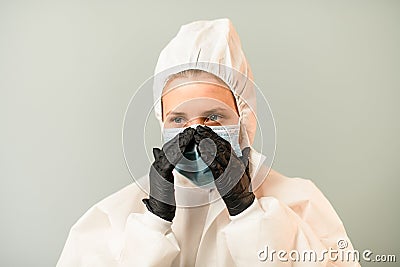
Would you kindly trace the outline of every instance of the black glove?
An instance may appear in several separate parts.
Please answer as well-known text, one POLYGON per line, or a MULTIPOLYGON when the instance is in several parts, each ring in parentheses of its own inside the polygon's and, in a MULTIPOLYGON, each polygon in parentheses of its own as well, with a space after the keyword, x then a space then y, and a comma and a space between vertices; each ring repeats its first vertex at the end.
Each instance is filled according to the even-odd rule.
POLYGON ((234 216, 240 213, 249 207, 253 203, 255 196, 251 188, 251 180, 249 172, 249 158, 250 148, 246 147, 242 152, 242 156, 238 157, 234 152, 229 142, 214 132, 208 126, 198 126, 194 135, 194 139, 197 146, 198 152, 203 160, 209 167, 213 175, 216 186, 226 205, 230 215, 234 216))
POLYGON ((150 212, 168 221, 172 222, 175 215, 176 205, 174 191, 174 178, 172 172, 176 165, 182 158, 187 145, 192 142, 193 144, 193 136, 196 129, 188 128, 163 145, 162 150, 158 148, 153 148, 154 161, 150 168, 149 176, 150 182, 150 190, 149 199, 143 199, 142 201, 150 212))

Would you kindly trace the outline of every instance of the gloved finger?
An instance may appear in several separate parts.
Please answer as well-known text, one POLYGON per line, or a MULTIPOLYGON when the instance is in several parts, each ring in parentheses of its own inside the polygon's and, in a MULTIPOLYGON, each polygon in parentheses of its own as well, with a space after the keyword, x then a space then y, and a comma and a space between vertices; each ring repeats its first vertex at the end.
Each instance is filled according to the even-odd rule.
POLYGON ((161 151, 160 149, 155 147, 154 149, 153 147, 153 152, 154 160, 158 160, 160 157, 161 151))
POLYGON ((182 152, 184 151, 186 146, 192 141, 195 131, 195 129, 188 127, 182 132, 178 135, 179 137, 179 143, 181 148, 183 149, 182 152))
MULTIPOLYGON (((215 179, 219 178, 225 171, 229 163, 230 156, 231 152, 227 151, 223 152, 215 150, 216 146, 212 140, 208 138, 203 139, 197 147, 197 151, 204 162, 208 165, 212 172, 215 179)), ((237 160, 242 164, 241 161, 237 160)))
POLYGON ((169 161, 163 151, 158 148, 153 148, 153 151, 154 161, 152 165, 162 177, 166 177, 169 176, 172 171, 174 167, 169 161))
POLYGON ((154 165, 153 164, 150 168, 149 174, 150 184, 150 191, 151 195, 157 199, 166 203, 170 203, 167 200, 171 198, 173 194, 174 181, 174 177, 171 170, 170 172, 169 172, 164 175, 160 174, 154 165))
POLYGON ((235 157, 235 154, 229 142, 222 138, 215 140, 215 141, 217 149, 217 155, 216 159, 224 166, 227 166, 229 162, 231 159, 232 153, 235 157))
MULTIPOLYGON (((211 139, 217 149, 217 152, 215 156, 215 160, 224 168, 228 165, 231 158, 232 152, 235 158, 236 154, 233 152, 231 144, 223 138, 219 136, 219 135, 212 131, 212 129, 208 127, 198 127, 196 130, 195 136, 195 140, 200 140, 198 145, 200 148, 200 153, 203 147, 201 144, 202 140, 211 139)), ((207 151, 207 149, 203 150, 207 151)))
MULTIPOLYGON (((150 186, 150 191, 149 198, 142 200, 146 206, 149 211, 158 216, 171 222, 175 215, 176 206, 174 192, 174 178, 171 170, 166 173, 164 168, 161 173, 157 169, 155 165, 157 165, 157 161, 151 166, 149 174, 150 186)), ((155 157, 161 156, 157 159, 161 160, 167 157, 161 155, 164 153, 159 149, 157 148, 152 150, 155 157)))
POLYGON ((206 138, 201 140, 197 147, 197 150, 200 156, 205 163, 206 163, 209 167, 214 160, 215 160, 216 154, 217 152, 215 143, 209 138, 206 138))
POLYGON ((222 144, 218 145, 218 143, 221 141, 217 140, 211 140, 213 139, 206 137, 208 138, 201 139, 198 145, 197 146, 197 150, 203 160, 208 166, 212 168, 212 166, 210 166, 213 161, 217 161, 221 166, 221 167, 225 167, 228 165, 230 157, 231 151, 230 143, 229 145, 222 144))
POLYGON ((200 125, 196 127, 196 131, 195 132, 194 137, 196 144, 199 144, 202 139, 209 138, 215 142, 217 145, 217 141, 219 141, 218 144, 223 145, 230 146, 229 142, 225 140, 225 139, 221 137, 216 133, 209 127, 207 126, 202 126, 200 125))
POLYGON ((244 165, 247 166, 249 161, 250 155, 250 151, 251 151, 250 147, 245 147, 242 151, 242 156, 240 158, 244 165))
POLYGON ((216 156, 219 161, 221 158, 221 164, 226 165, 230 158, 230 155, 232 148, 229 142, 224 139, 217 134, 210 128, 206 126, 201 126, 199 125, 196 129, 196 131, 194 135, 194 139, 197 145, 200 145, 201 141, 205 139, 211 139, 216 147, 217 151, 217 152, 216 156))
POLYGON ((177 135, 169 141, 165 143, 162 149, 163 151, 166 155, 171 164, 175 165, 182 159, 186 146, 193 140, 193 136, 195 131, 195 129, 191 128, 186 128, 185 130, 177 135))
POLYGON ((164 152, 168 150, 174 151, 176 153, 180 151, 182 153, 185 149, 185 148, 190 142, 193 138, 194 133, 195 129, 188 127, 190 128, 187 128, 182 132, 178 134, 173 138, 171 140, 164 144, 163 148, 164 152))

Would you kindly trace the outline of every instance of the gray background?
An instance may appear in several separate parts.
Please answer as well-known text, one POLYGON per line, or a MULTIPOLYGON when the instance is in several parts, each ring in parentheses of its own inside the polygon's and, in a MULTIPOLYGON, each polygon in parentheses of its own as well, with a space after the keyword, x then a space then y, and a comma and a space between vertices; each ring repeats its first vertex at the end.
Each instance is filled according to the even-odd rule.
MULTIPOLYGON (((241 38, 244 50, 252 67, 256 82, 263 90, 271 106, 277 124, 277 151, 273 168, 288 176, 297 176, 312 179, 336 208, 356 248, 360 250, 368 248, 379 254, 399 254, 399 148, 400 53, 400 1, 345 1, 255 1, 251 4, 237 1, 149 2, 83 1, 46 2, 0 1, 0 173, 0 266, 54 266, 63 247, 70 227, 89 207, 132 181, 124 162, 121 143, 122 121, 129 99, 142 82, 152 75, 160 51, 177 32, 181 25, 195 20, 228 17, 232 20, 241 38)), ((378 266, 392 266, 396 264, 381 264, 378 266)))

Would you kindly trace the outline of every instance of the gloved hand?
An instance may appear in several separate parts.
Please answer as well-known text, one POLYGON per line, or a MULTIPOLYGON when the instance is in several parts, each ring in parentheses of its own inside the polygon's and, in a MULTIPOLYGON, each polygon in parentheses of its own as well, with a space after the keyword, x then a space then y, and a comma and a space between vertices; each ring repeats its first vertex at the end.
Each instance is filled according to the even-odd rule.
POLYGON ((255 196, 251 188, 251 181, 248 164, 249 160, 250 148, 246 147, 242 152, 242 156, 238 157, 234 152, 229 142, 211 130, 213 129, 206 126, 198 126, 194 135, 194 139, 197 146, 198 152, 203 160, 209 167, 213 175, 216 186, 226 205, 230 215, 234 216, 240 213, 249 207, 253 203, 255 196))
POLYGON ((174 191, 174 178, 172 172, 176 165, 182 158, 187 145, 193 141, 195 129, 191 128, 188 128, 163 145, 161 150, 158 148, 153 148, 153 154, 155 159, 150 168, 149 176, 150 182, 150 191, 149 198, 142 200, 148 210, 159 217, 171 222, 175 215, 176 205, 174 191))

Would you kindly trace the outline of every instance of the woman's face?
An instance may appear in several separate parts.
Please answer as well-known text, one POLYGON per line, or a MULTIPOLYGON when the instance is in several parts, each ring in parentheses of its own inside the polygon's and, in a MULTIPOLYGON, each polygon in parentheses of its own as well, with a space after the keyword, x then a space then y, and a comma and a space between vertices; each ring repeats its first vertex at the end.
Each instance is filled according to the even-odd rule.
POLYGON ((215 83, 203 82, 192 82, 189 84, 179 84, 172 82, 167 87, 162 97, 162 108, 164 128, 178 128, 187 127, 193 124, 200 124, 209 126, 230 125, 238 124, 239 117, 234 97, 231 91, 224 86, 215 83))

